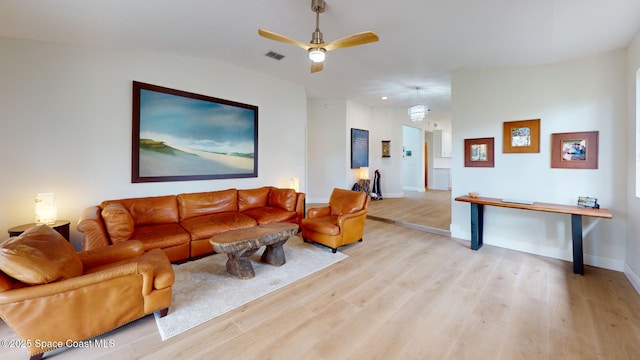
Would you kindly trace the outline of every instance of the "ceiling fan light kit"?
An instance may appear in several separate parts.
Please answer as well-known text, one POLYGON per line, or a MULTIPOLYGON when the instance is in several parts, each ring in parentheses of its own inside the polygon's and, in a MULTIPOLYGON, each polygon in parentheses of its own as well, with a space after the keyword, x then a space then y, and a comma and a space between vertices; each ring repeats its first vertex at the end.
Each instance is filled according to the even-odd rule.
POLYGON ((320 48, 313 48, 309 50, 309 57, 311 61, 318 63, 318 62, 322 62, 325 60, 326 52, 324 49, 320 48))
POLYGON ((326 4, 324 0, 311 0, 311 8, 316 15, 316 29, 312 34, 312 38, 310 42, 306 43, 263 29, 258 29, 259 35, 272 40, 297 46, 308 51, 311 62, 311 74, 323 70, 323 64, 327 51, 375 42, 379 40, 378 36, 374 32, 368 31, 351 35, 326 43, 324 42, 322 33, 319 28, 319 14, 324 12, 326 8, 326 4))

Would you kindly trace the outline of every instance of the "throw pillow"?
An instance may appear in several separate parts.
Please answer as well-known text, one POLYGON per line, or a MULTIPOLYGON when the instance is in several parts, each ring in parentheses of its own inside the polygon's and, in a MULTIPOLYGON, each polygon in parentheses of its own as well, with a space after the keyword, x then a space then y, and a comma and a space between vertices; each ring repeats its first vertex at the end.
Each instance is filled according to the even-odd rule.
POLYGON ((269 193, 269 187, 261 187, 261 188, 242 190, 237 190, 238 196, 238 208, 240 212, 255 208, 267 206, 268 197, 269 193))
POLYGON ((27 284, 43 284, 74 277, 81 275, 83 270, 83 265, 72 245, 60 234, 46 225, 41 225, 29 229, 19 236, 10 238, 0 244, 0 270, 15 279, 27 284))
POLYGON ((119 203, 110 203, 105 206, 101 213, 108 233, 113 243, 129 240, 134 232, 134 220, 130 213, 125 206, 119 203))
POLYGON ((286 189, 272 188, 269 194, 269 200, 268 202, 270 206, 277 207, 287 211, 294 211, 296 202, 296 192, 292 189, 286 189))

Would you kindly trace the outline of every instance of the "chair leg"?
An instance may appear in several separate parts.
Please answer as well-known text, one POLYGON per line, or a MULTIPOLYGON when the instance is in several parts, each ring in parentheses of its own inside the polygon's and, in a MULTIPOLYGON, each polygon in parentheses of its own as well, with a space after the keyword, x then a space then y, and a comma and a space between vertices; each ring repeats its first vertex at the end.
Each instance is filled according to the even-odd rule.
POLYGON ((159 316, 160 318, 165 317, 168 313, 169 308, 168 307, 166 308, 160 309, 159 312, 159 316))
POLYGON ((362 238, 358 240, 358 242, 362 242, 364 240, 362 238))
POLYGON ((43 357, 44 353, 45 352, 41 353, 30 356, 30 360, 41 360, 43 357))
POLYGON ((332 248, 332 253, 336 254, 335 253, 337 252, 337 248, 332 248))

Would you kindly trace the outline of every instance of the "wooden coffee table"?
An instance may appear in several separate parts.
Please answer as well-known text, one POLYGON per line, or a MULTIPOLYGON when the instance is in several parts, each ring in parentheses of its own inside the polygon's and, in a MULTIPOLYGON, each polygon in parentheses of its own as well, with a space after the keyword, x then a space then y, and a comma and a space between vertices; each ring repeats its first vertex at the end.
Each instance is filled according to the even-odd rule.
POLYGON ((213 236, 210 240, 214 250, 219 253, 224 253, 228 255, 228 259, 226 265, 227 272, 241 279, 250 279, 254 277, 255 273, 249 258, 254 253, 262 246, 267 246, 261 257, 261 261, 271 265, 280 266, 286 263, 283 246, 290 237, 298 232, 298 225, 291 223, 273 223, 249 228, 232 230, 213 236))

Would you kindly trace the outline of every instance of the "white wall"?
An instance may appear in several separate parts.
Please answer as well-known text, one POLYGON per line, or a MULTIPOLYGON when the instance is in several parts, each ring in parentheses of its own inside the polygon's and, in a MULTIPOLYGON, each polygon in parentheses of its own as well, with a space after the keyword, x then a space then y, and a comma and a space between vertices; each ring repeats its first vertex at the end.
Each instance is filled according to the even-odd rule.
MULTIPOLYGON (((308 103, 308 176, 307 203, 326 203, 334 187, 351 188, 358 179, 358 171, 350 168, 350 128, 369 130, 369 162, 370 178, 373 179, 373 173, 377 168, 381 174, 381 188, 383 197, 402 197, 402 180, 400 176, 402 167, 402 122, 404 118, 396 108, 371 107, 356 102, 336 99, 310 99, 308 103), (381 140, 390 140, 391 158, 381 158, 381 140)), ((406 115, 406 110, 401 111, 406 115)))
POLYGON ((34 197, 36 193, 55 192, 58 205, 58 218, 71 220, 72 240, 77 247, 81 237, 74 229, 82 209, 106 199, 169 194, 230 188, 248 188, 265 185, 288 187, 290 177, 299 177, 302 190, 306 187, 305 170, 305 130, 307 113, 305 89, 300 86, 216 60, 155 53, 140 53, 75 47, 0 38, 0 131, 3 136, 0 146, 0 167, 4 172, 0 180, 0 232, 10 227, 34 221, 34 197), (133 80, 259 106, 259 178, 131 184, 132 84, 133 80))
POLYGON ((637 167, 636 156, 636 143, 638 135, 638 130, 636 126, 636 121, 640 115, 638 107, 638 94, 637 89, 640 84, 637 84, 637 72, 640 68, 640 33, 638 33, 628 47, 628 64, 626 74, 626 79, 628 96, 627 117, 626 129, 629 129, 626 133, 627 145, 627 184, 626 193, 627 205, 626 212, 628 215, 626 239, 627 240, 625 273, 631 281, 638 292, 640 292, 640 200, 635 196, 636 176, 637 167))
MULTIPOLYGON (((626 253, 625 232, 627 221, 626 197, 627 163, 625 151, 627 139, 626 100, 626 51, 615 51, 593 57, 554 65, 535 67, 458 71, 452 77, 453 101, 453 147, 452 168, 453 174, 452 193, 453 197, 475 191, 486 197, 523 199, 562 204, 575 204, 579 196, 596 196, 603 208, 609 208, 614 216, 612 220, 583 219, 585 229, 584 240, 585 264, 619 270, 623 270, 626 253), (550 169, 550 133, 599 131, 599 166, 597 170, 550 169), (502 154, 502 122, 541 118, 540 154, 502 154), (495 137, 495 168, 464 168, 463 144, 464 138, 495 137)), ((572 260, 570 216, 503 208, 487 207, 485 211, 484 243, 567 260, 572 260)), ((470 240, 470 212, 468 203, 453 202, 451 236, 470 240)))
POLYGON ((411 191, 424 191, 424 132, 421 128, 405 125, 403 127, 403 145, 405 149, 405 155, 403 159, 403 189, 411 191))

